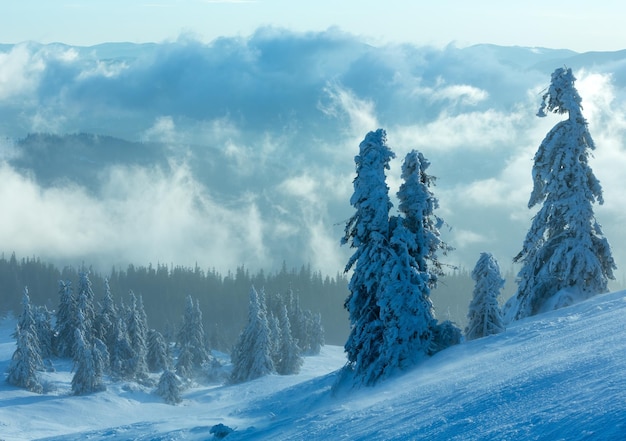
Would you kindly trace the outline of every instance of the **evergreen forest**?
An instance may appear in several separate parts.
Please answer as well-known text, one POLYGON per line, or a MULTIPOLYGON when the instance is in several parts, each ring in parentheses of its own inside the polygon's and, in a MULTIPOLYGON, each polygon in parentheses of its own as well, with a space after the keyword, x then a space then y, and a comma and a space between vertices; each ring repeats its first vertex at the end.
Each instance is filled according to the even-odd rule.
MULTIPOLYGON (((90 277, 96 299, 100 299, 104 292, 104 278, 108 278, 111 292, 116 302, 126 298, 130 290, 142 296, 150 328, 158 329, 165 334, 174 332, 184 312, 185 298, 189 295, 200 302, 205 329, 214 348, 228 351, 235 342, 246 321, 250 286, 254 286, 269 293, 285 293, 291 289, 299 296, 302 307, 321 314, 326 344, 343 345, 350 328, 343 304, 348 294, 348 276, 342 273, 331 276, 324 275, 308 266, 288 268, 285 263, 279 272, 251 271, 242 266, 223 276, 215 270, 158 264, 145 266, 129 265, 125 270, 114 268, 107 275, 92 270, 90 277)), ((8 257, 3 254, 0 258, 0 316, 11 312, 17 317, 21 311, 22 292, 26 286, 33 304, 45 306, 52 312, 58 305, 58 284, 61 280, 77 283, 80 268, 76 266, 59 267, 35 257, 18 257, 13 253, 8 257)), ((468 270, 464 268, 455 268, 446 273, 432 292, 432 299, 438 316, 464 326, 474 283, 468 270)), ((512 266, 502 275, 507 281, 502 291, 502 299, 508 299, 515 291, 514 272, 512 266)))

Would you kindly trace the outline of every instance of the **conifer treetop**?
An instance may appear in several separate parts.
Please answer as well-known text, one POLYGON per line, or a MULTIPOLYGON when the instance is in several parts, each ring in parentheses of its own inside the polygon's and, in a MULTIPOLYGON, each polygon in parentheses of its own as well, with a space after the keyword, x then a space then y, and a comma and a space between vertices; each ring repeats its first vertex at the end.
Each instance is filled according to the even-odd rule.
POLYGON ((542 96, 543 102, 536 116, 543 117, 547 116, 546 111, 559 114, 570 113, 580 113, 582 99, 574 86, 576 79, 573 74, 571 68, 564 67, 558 68, 552 73, 550 85, 547 92, 542 96))

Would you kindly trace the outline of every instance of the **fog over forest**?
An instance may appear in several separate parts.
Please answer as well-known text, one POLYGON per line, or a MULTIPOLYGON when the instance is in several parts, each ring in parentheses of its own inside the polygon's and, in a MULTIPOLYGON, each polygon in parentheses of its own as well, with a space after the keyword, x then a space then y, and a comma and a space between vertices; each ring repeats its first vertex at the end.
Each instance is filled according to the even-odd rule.
MULTIPOLYGON (((532 159, 537 146, 559 117, 537 118, 535 114, 553 69, 565 65, 574 69, 588 127, 598 147, 590 164, 604 188, 605 204, 594 209, 614 252, 620 282, 626 232, 620 227, 626 215, 626 194, 620 189, 626 158, 624 146, 626 75, 626 52, 580 53, 564 50, 481 45, 464 48, 403 45, 372 46, 336 29, 309 34, 264 27, 248 37, 225 37, 206 44, 187 38, 160 44, 106 44, 90 47, 29 43, 0 46, 0 206, 0 247, 5 255, 36 256, 61 266, 88 263, 104 273, 114 266, 159 264, 210 267, 224 274, 242 265, 253 270, 278 271, 284 261, 295 268, 309 264, 316 271, 333 276, 344 269, 350 250, 338 246, 345 222, 353 211, 349 204, 357 146, 367 132, 383 126, 387 131, 390 145, 399 158, 416 148, 432 162, 430 172, 438 178, 434 192, 447 225, 441 232, 455 251, 443 259, 452 266, 472 268, 481 251, 491 251, 505 270, 519 250, 533 214, 527 207, 531 186, 532 159)), ((387 177, 393 195, 399 184, 400 159, 394 161, 387 177)))

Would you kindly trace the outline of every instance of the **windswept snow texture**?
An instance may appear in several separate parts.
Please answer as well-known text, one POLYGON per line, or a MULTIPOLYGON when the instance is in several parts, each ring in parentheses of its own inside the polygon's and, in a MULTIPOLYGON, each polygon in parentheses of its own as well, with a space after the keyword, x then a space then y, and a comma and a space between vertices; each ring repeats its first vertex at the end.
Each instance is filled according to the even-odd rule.
MULTIPOLYGON (((412 371, 371 388, 330 391, 338 376, 336 370, 345 361, 340 347, 325 347, 319 357, 307 358, 300 375, 294 376, 269 376, 236 386, 196 387, 185 391, 181 405, 170 407, 144 389, 110 385, 106 392, 80 397, 69 396, 69 366, 58 363, 58 373, 45 375, 43 380, 56 383, 57 390, 46 395, 31 394, 3 383, 0 387, 0 438, 6 440, 46 439, 55 440, 211 440, 210 427, 220 423, 235 429, 226 440, 406 440, 411 439, 446 440, 623 440, 626 434, 626 291, 597 296, 577 305, 515 322, 506 332, 449 348, 428 360, 412 371)), ((14 344, 10 337, 11 325, 4 325, 0 347, 0 369, 6 369, 14 344)))

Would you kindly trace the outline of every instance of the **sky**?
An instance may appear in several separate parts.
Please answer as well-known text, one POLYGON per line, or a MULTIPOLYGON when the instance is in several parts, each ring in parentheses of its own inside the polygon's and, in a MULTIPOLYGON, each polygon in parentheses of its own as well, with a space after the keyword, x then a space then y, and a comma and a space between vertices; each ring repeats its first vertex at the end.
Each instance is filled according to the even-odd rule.
POLYGON ((580 52, 620 50, 626 38, 626 31, 621 20, 626 14, 626 3, 616 0, 607 0, 590 3, 585 0, 506 2, 496 0, 416 2, 405 0, 369 1, 347 0, 320 0, 313 2, 282 0, 23 0, 3 3, 0 8, 0 43, 15 43, 31 40, 44 43, 57 42, 87 46, 109 41, 152 42, 175 40, 182 34, 189 34, 207 43, 221 36, 249 36, 260 26, 275 26, 297 31, 322 31, 334 26, 374 43, 403 42, 441 47, 451 43, 461 46, 483 43, 560 49, 567 48, 580 52))

